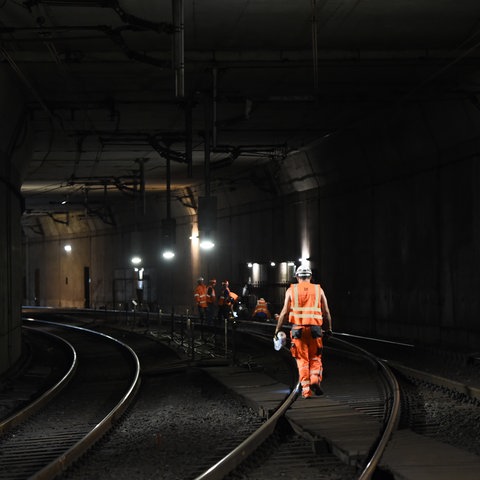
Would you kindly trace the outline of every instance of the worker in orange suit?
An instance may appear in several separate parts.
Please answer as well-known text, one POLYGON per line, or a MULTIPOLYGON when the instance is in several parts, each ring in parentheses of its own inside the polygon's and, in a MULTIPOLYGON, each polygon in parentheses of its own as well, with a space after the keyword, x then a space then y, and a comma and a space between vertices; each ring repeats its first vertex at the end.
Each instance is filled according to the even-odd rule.
POLYGON ((264 298, 259 298, 252 314, 252 320, 261 321, 266 321, 270 320, 271 316, 271 314, 268 308, 268 304, 264 298))
POLYGON ((234 317, 233 312, 233 307, 235 303, 238 299, 238 295, 230 290, 229 284, 229 280, 222 281, 222 286, 218 301, 218 320, 221 321, 232 319, 234 317))
POLYGON ((326 296, 320 285, 311 283, 312 272, 309 267, 300 265, 296 271, 296 278, 298 283, 290 285, 286 293, 283 307, 278 319, 274 338, 277 339, 277 335, 280 330, 288 313, 288 320, 291 324, 291 354, 296 359, 303 398, 309 398, 313 396, 322 394, 321 384, 323 373, 322 357, 323 341, 332 335, 332 321, 326 296))
POLYGON ((201 324, 203 324, 206 318, 207 308, 207 288, 204 282, 204 277, 199 277, 197 281, 197 285, 194 291, 194 298, 198 311, 201 324))
POLYGON ((207 324, 212 325, 214 324, 215 313, 216 303, 216 279, 211 279, 207 288, 206 301, 207 299, 207 312, 206 310, 207 318, 207 324))

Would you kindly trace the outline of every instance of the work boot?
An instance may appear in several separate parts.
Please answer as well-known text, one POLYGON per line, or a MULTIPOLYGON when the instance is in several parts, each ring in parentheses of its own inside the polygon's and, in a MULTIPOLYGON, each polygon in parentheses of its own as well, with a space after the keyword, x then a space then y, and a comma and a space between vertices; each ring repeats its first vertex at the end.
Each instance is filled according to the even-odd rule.
POLYGON ((308 386, 302 389, 302 398, 307 399, 312 397, 314 395, 308 386))
POLYGON ((317 396, 319 396, 323 395, 323 391, 319 384, 317 383, 313 383, 315 384, 311 384, 310 387, 311 391, 317 396))

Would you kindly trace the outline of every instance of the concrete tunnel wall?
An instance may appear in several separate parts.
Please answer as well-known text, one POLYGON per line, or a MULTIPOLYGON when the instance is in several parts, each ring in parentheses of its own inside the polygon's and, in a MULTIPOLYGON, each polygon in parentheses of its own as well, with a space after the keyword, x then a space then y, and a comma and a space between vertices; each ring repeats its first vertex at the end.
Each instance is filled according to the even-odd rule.
MULTIPOLYGON (((149 215, 139 227, 140 242, 146 252, 150 299, 168 310, 173 304, 182 309, 191 308, 196 276, 228 278, 234 290, 239 290, 246 280, 245 261, 298 260, 303 248, 309 253, 316 276, 326 290, 337 330, 444 347, 472 350, 478 348, 480 334, 478 290, 479 232, 479 112, 470 102, 448 102, 405 106, 394 115, 376 116, 306 147, 304 151, 275 163, 277 195, 260 192, 211 192, 220 196, 217 223, 217 246, 215 252, 195 256, 188 238, 197 219, 190 211, 177 212, 177 246, 180 252, 179 261, 166 267, 158 257, 158 231, 160 219, 149 215)), ((60 225, 54 238, 28 240, 28 279, 32 279, 37 268, 42 274, 40 305, 83 306, 83 266, 91 268, 91 306, 113 305, 115 284, 132 282, 128 261, 132 243, 130 230, 135 222, 124 219, 122 230, 112 228, 86 234, 62 234, 60 225), (60 247, 67 238, 79 254, 78 263, 66 264, 60 247)), ((285 288, 268 291, 269 300, 279 308, 285 288)))
POLYGON ((318 146, 312 154, 320 158, 336 156, 336 164, 330 164, 330 171, 335 173, 335 179, 324 188, 320 218, 324 227, 322 238, 322 272, 331 286, 330 299, 337 316, 337 328, 414 342, 473 350, 478 349, 480 332, 478 291, 479 285, 479 179, 479 111, 470 102, 451 102, 406 106, 393 118, 384 118, 372 125, 365 123, 318 146))
POLYGON ((22 271, 21 230, 22 200, 20 192, 21 179, 23 170, 31 155, 29 133, 22 101, 13 79, 5 68, 0 67, 0 109, 4 119, 0 133, 0 217, 1 221, 0 232, 0 373, 13 366, 18 360, 21 354, 21 327, 22 271))

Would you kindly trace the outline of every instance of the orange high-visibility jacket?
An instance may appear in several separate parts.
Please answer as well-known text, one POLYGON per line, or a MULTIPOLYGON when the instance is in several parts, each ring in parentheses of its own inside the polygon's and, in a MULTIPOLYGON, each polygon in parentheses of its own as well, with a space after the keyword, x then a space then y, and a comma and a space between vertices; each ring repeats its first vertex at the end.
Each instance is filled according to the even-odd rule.
POLYGON ((209 285, 208 289, 207 287, 207 292, 206 297, 207 303, 211 304, 215 303, 216 299, 216 292, 214 287, 212 286, 214 285, 209 285), (210 290, 210 294, 208 293, 210 290))
POLYGON ((265 313, 269 318, 270 314, 270 313, 268 309, 267 302, 263 299, 259 299, 257 302, 256 306, 252 315, 253 316, 254 316, 258 313, 265 313))
POLYGON ((196 286, 194 293, 194 297, 196 302, 199 307, 206 308, 207 306, 207 289, 206 285, 202 284, 200 284, 196 286))
POLYGON ((289 322, 296 325, 322 325, 323 321, 321 307, 321 296, 322 290, 319 284, 303 283, 297 284, 293 284, 289 287, 291 292, 291 303, 289 315, 289 322))
POLYGON ((228 287, 223 289, 218 301, 218 305, 220 306, 225 305, 232 305, 238 299, 238 295, 237 294, 233 292, 232 292, 228 287))

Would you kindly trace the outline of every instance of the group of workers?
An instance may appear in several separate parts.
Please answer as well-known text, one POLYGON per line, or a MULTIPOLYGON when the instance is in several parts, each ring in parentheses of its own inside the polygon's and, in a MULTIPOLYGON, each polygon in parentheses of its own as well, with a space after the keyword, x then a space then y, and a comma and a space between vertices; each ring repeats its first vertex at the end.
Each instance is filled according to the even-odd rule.
MULTIPOLYGON (((230 289, 228 280, 222 281, 221 289, 217 297, 216 287, 217 283, 216 279, 210 279, 207 286, 203 277, 197 278, 197 284, 194 290, 194 299, 199 315, 200 321, 209 325, 213 325, 215 319, 222 320, 234 318, 233 312, 235 304, 240 300, 239 296, 230 289)), ((251 320, 262 321, 269 321, 272 317, 268 307, 267 301, 262 297, 257 300, 254 308, 250 316, 251 320)))
MULTIPOLYGON (((283 325, 287 321, 291 324, 290 335, 290 352, 297 364, 302 397, 307 399, 323 393, 321 386, 323 375, 322 355, 324 342, 332 336, 332 320, 325 292, 320 285, 311 282, 312 272, 308 266, 300 265, 295 272, 297 283, 292 283, 286 292, 283 307, 279 315, 274 316, 277 320, 273 341, 277 342, 283 325)), ((216 303, 218 307, 218 319, 228 319, 233 317, 233 306, 238 299, 238 295, 231 291, 227 280, 223 281, 218 300, 216 302, 216 279, 210 280, 208 287, 204 283, 204 279, 199 277, 194 293, 194 297, 198 307, 199 315, 201 320, 213 325, 216 303)), ((264 298, 259 298, 252 314, 252 319, 270 320, 271 316, 267 303, 264 298)))
POLYGON ((213 325, 216 319, 221 320, 233 318, 233 306, 238 300, 238 295, 230 290, 228 280, 224 280, 220 291, 217 298, 216 285, 216 279, 209 280, 208 287, 204 282, 204 278, 199 276, 194 292, 194 298, 198 311, 200 320, 202 324, 213 325))

